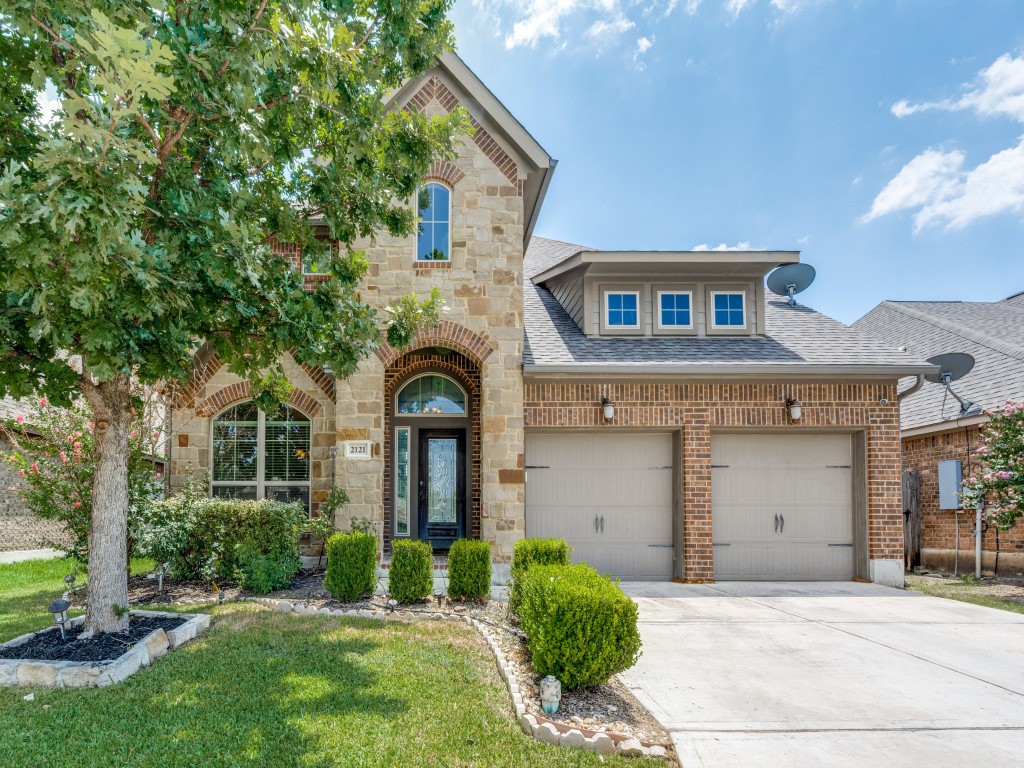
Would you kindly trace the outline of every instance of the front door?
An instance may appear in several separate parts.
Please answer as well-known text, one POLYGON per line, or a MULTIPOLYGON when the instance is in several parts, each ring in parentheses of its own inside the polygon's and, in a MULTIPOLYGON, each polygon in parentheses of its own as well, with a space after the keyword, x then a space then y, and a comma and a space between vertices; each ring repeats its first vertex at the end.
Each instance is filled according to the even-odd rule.
POLYGON ((420 539, 430 542, 434 549, 448 549, 455 540, 465 536, 466 434, 465 429, 419 429, 418 531, 420 539))

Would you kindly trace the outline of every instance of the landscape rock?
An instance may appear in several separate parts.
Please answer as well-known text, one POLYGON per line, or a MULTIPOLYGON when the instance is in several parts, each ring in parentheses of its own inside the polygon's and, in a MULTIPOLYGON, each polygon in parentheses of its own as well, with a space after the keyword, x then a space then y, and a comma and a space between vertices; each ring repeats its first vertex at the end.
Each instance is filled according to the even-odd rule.
POLYGON ((623 741, 618 745, 618 749, 621 754, 625 756, 642 756, 647 752, 638 739, 632 738, 623 741))
POLYGON ((17 668, 17 684, 23 686, 55 687, 56 683, 56 667, 53 663, 31 662, 26 661, 19 664, 17 668))

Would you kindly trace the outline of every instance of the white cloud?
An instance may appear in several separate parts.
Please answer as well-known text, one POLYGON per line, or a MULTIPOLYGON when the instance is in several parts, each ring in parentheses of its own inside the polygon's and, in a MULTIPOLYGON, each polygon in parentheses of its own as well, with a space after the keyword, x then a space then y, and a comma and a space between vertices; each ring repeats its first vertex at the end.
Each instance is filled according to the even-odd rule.
POLYGON ((726 0, 724 7, 727 12, 729 12, 735 20, 745 8, 754 3, 754 0, 726 0))
POLYGON ((750 243, 746 241, 742 241, 733 246, 730 246, 724 243, 712 247, 707 243, 702 243, 694 246, 691 250, 698 252, 703 251, 714 252, 737 251, 743 251, 758 250, 751 247, 750 243))
POLYGON ((39 109, 39 120, 44 125, 50 125, 55 119, 57 111, 61 108, 61 101, 58 95, 56 88, 52 82, 47 81, 44 90, 36 92, 35 100, 39 109))
POLYGON ((601 19, 595 22, 586 30, 585 35, 600 46, 604 46, 614 41, 623 33, 634 27, 635 23, 620 15, 607 20, 601 19))
POLYGON ((981 116, 1007 116, 1024 124, 1024 56, 1014 58, 1005 53, 991 65, 980 72, 975 82, 967 87, 961 98, 914 104, 905 99, 894 103, 890 110, 899 119, 921 112, 932 110, 957 111, 972 110, 981 116))
MULTIPOLYGON (((702 0, 688 0, 685 7, 686 13, 690 16, 694 16, 701 5, 702 0)), ((676 0, 671 3, 673 9, 676 4, 676 0)), ((667 16, 669 11, 666 11, 667 16)))
MULTIPOLYGON (((962 150, 945 151, 931 147, 910 160, 878 194, 869 211, 861 218, 862 224, 895 212, 915 209, 914 230, 919 231, 926 227, 943 225, 948 229, 962 229, 978 219, 999 214, 1024 212, 1024 136, 1015 146, 996 153, 973 169, 965 169, 966 155, 962 150)), ((1024 124, 1024 56, 1015 58, 1006 53, 981 72, 975 82, 966 86, 960 98, 931 102, 912 103, 903 99, 892 105, 891 112, 900 119, 931 110, 958 111, 969 110, 982 117, 1003 116, 1024 124)))
POLYGON ((646 65, 641 59, 654 44, 655 40, 654 36, 649 37, 641 37, 637 39, 637 44, 632 57, 634 64, 637 69, 643 70, 646 65))

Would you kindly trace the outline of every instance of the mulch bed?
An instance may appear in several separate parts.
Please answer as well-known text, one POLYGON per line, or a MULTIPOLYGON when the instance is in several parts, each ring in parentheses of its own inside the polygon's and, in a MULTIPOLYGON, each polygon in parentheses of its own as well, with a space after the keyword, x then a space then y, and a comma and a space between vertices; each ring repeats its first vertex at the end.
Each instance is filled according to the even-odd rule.
POLYGON ((84 626, 67 629, 67 640, 62 639, 59 629, 55 626, 39 633, 27 642, 11 648, 0 648, 0 658, 56 661, 99 662, 115 660, 148 635, 158 629, 171 630, 185 623, 188 617, 161 617, 131 616, 128 631, 121 633, 103 633, 87 639, 80 639, 84 626))

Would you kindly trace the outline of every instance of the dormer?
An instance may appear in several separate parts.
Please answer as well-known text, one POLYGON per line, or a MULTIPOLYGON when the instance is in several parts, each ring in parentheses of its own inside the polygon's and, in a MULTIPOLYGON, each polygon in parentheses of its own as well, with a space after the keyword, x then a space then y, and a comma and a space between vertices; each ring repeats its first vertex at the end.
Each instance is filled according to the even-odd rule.
POLYGON ((587 337, 741 337, 762 336, 765 332, 765 275, 776 267, 799 262, 799 251, 580 251, 533 277, 534 284, 547 287, 587 337))

